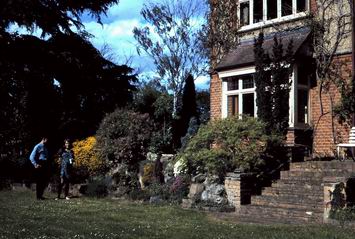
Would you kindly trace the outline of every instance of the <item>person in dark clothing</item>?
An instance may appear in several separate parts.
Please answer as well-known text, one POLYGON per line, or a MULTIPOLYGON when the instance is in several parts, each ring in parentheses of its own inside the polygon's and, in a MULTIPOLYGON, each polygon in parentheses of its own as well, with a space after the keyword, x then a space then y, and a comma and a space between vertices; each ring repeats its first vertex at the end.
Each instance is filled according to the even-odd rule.
POLYGON ((58 195, 56 199, 60 199, 61 193, 64 185, 64 195, 65 199, 69 200, 70 198, 68 197, 69 189, 70 177, 70 173, 72 169, 72 165, 74 160, 74 155, 72 150, 71 149, 70 141, 66 139, 64 142, 64 148, 60 149, 58 153, 60 161, 60 182, 58 186, 58 195))
POLYGON ((36 194, 37 200, 44 200, 43 194, 47 184, 49 173, 49 165, 48 154, 48 150, 46 146, 48 140, 47 137, 42 137, 42 138, 41 142, 36 145, 32 151, 30 155, 30 160, 35 169, 36 190, 36 194))

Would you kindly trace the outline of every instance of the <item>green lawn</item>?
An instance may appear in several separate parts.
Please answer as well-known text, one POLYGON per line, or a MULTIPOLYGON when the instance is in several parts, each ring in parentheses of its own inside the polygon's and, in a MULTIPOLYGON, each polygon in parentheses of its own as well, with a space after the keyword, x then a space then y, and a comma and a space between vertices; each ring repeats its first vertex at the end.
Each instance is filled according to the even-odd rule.
POLYGON ((282 239, 293 238, 331 239, 338 238, 344 239, 348 238, 355 239, 355 229, 345 229, 328 226, 315 226, 255 225, 236 224, 220 221, 205 213, 181 209, 173 206, 156 206, 115 200, 103 199, 75 198, 69 201, 62 200, 58 201, 51 200, 37 201, 33 192, 0 191, 0 238, 136 238, 201 238, 205 239, 230 238, 278 238, 282 239))

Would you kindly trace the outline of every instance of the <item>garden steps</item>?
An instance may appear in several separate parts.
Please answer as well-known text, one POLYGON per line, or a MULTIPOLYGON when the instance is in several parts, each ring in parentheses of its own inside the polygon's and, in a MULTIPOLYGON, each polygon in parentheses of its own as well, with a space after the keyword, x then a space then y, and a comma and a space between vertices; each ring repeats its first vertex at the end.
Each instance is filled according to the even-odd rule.
POLYGON ((303 188, 305 187, 298 188, 292 187, 294 188, 286 188, 278 187, 272 188, 274 187, 269 187, 264 190, 262 195, 265 196, 289 196, 303 194, 304 194, 306 190, 308 196, 316 196, 322 193, 323 193, 323 188, 313 187, 310 188, 312 189, 303 188))
POLYGON ((280 175, 280 179, 275 182, 270 186, 263 189, 261 195, 252 196, 250 205, 242 205, 237 213, 237 220, 245 222, 268 223, 296 223, 300 224, 309 223, 323 223, 324 199, 324 194, 323 181, 325 177, 330 177, 343 176, 348 177, 355 173, 355 162, 323 161, 318 161, 312 162, 308 162, 298 162, 290 164, 290 170, 286 171, 281 171, 280 175))
POLYGON ((308 171, 300 171, 302 170, 296 171, 281 171, 281 178, 285 180, 289 179, 294 180, 292 179, 299 180, 306 180, 311 181, 309 180, 318 179, 327 176, 337 176, 347 174, 349 173, 349 171, 341 169, 340 170, 324 171, 316 171, 312 172, 308 171))
POLYGON ((292 208, 292 209, 280 207, 280 206, 274 207, 276 206, 268 206, 268 207, 256 205, 244 205, 241 209, 237 220, 248 222, 265 223, 287 223, 285 224, 294 223, 298 224, 309 223, 321 223, 323 216, 323 212, 316 210, 312 210, 292 208))

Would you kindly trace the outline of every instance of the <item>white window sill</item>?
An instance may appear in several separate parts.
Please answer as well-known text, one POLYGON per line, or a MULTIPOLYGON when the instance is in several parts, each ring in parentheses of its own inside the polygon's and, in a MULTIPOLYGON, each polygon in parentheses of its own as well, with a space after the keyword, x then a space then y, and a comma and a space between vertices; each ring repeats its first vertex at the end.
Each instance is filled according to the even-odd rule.
POLYGON ((308 15, 307 14, 306 12, 300 12, 302 13, 297 13, 292 15, 286 16, 283 17, 270 20, 268 20, 256 23, 244 26, 239 29, 239 32, 244 32, 257 29, 263 27, 271 26, 273 25, 277 25, 281 23, 286 22, 292 21, 304 18, 308 15))

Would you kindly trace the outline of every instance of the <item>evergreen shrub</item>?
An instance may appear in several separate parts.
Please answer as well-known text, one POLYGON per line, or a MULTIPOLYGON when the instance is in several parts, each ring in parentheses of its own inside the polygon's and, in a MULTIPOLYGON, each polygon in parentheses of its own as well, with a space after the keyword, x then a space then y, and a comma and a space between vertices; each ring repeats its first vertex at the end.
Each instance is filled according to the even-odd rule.
POLYGON ((151 132, 151 126, 152 124, 148 114, 142 114, 134 112, 130 110, 122 109, 118 109, 105 117, 101 123, 96 135, 97 139, 96 149, 98 150, 99 156, 106 164, 110 169, 115 168, 122 164, 128 165, 128 171, 133 171, 137 172, 139 168, 139 162, 145 160, 149 143, 151 132))
POLYGON ((268 146, 272 143, 279 141, 279 136, 269 136, 265 133, 266 129, 265 124, 257 119, 245 116, 243 118, 231 117, 225 119, 215 120, 201 127, 195 136, 191 139, 186 148, 180 155, 180 159, 185 161, 181 164, 185 165, 185 172, 194 175, 201 173, 207 173, 211 175, 217 175, 223 177, 227 171, 232 171, 238 168, 244 171, 258 171, 265 162, 268 146))

